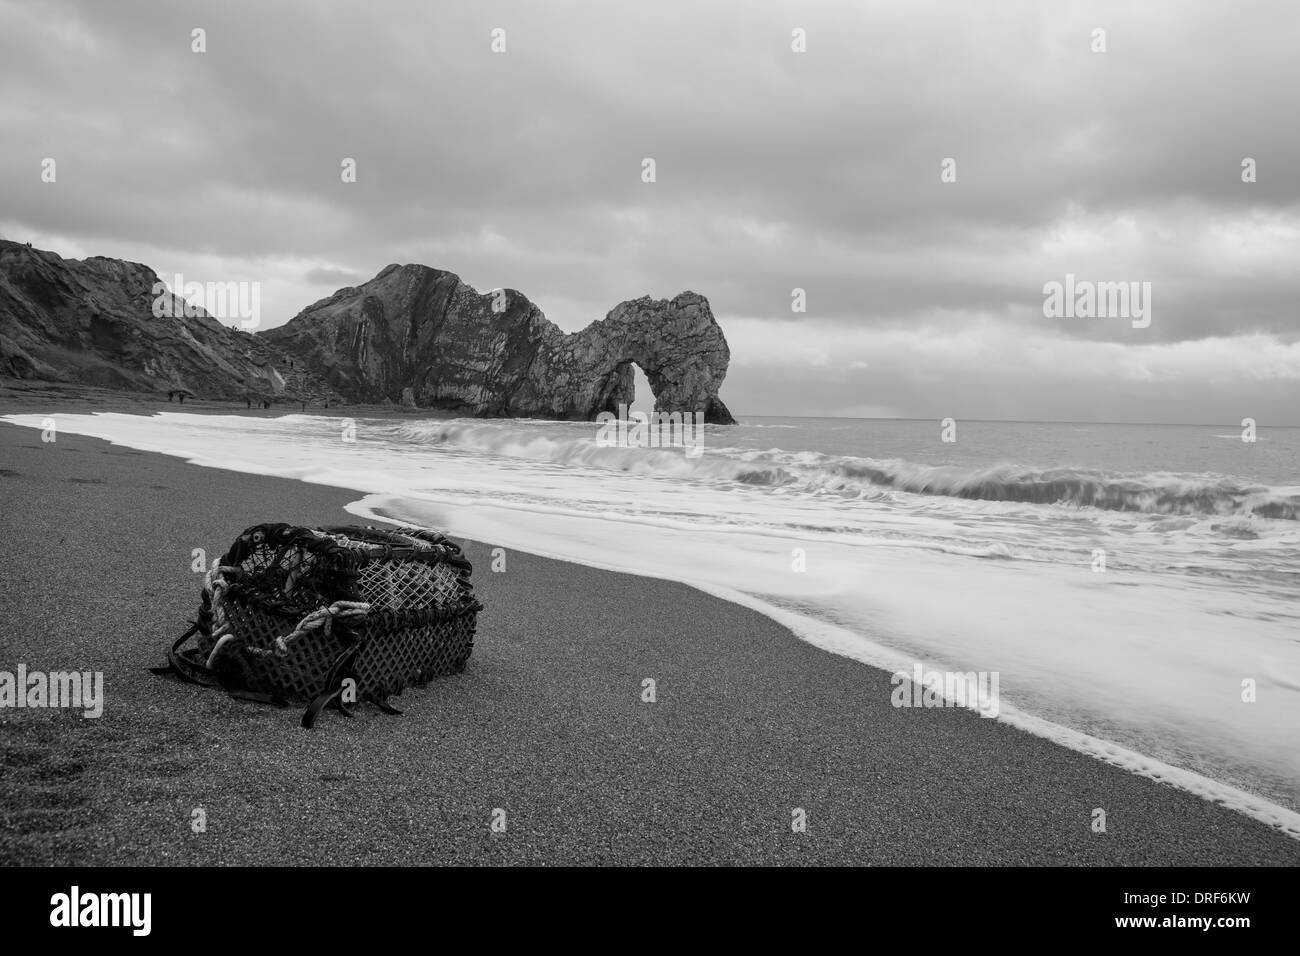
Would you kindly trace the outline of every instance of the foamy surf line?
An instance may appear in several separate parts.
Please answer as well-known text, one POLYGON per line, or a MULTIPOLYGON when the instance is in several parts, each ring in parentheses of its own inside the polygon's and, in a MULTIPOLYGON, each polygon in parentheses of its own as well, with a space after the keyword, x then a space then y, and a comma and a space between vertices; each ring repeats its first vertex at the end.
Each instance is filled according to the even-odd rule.
MULTIPOLYGON (((560 509, 544 516, 547 506, 536 500, 521 508, 498 498, 499 488, 511 486, 486 461, 462 458, 458 486, 446 459, 433 471, 411 471, 402 458, 382 459, 382 447, 337 445, 336 423, 287 416, 279 419, 247 419, 240 416, 199 416, 171 413, 148 417, 112 413, 92 415, 57 415, 60 430, 101 438, 111 443, 181 458, 193 464, 258 475, 285 477, 357 491, 366 496, 348 506, 349 512, 371 520, 429 525, 472 540, 508 546, 524 552, 606 570, 680 582, 712 596, 762 613, 814 646, 883 670, 908 672, 923 655, 901 653, 861 637, 862 628, 851 629, 771 604, 725 573, 708 582, 686 579, 681 565, 638 552, 639 567, 610 561, 610 543, 622 532, 609 526, 610 516, 583 504, 580 510, 560 509), (550 531, 528 538, 525 528, 545 516, 550 531), (479 493, 490 485, 489 502, 479 493), (554 544, 569 551, 553 551, 554 544)), ((1300 840, 1300 814, 1270 800, 1112 742, 1039 717, 1008 704, 1004 696, 998 719, 1058 744, 1242 813, 1300 840)), ((4 421, 43 430, 47 419, 33 415, 9 415, 4 421)), ((888 625, 869 629, 874 633, 897 636, 901 632, 888 625)))
POLYGON ((490 421, 454 419, 431 422, 404 422, 393 428, 393 435, 403 440, 499 456, 684 477, 707 481, 733 481, 756 487, 871 498, 895 491, 920 496, 994 502, 1055 505, 1151 515, 1250 516, 1290 521, 1300 520, 1300 488, 1263 486, 1225 476, 1163 473, 1119 473, 1080 468, 1042 468, 1005 464, 978 466, 934 466, 898 459, 877 459, 813 452, 759 451, 713 446, 709 457, 689 459, 668 451, 621 447, 601 447, 581 435, 545 436, 535 425, 521 429, 515 420, 490 421))
MULTIPOLYGON (((497 528, 488 536, 450 516, 457 503, 422 497, 420 502, 446 507, 448 517, 439 530, 458 537, 510 548, 541 557, 599 569, 684 584, 710 596, 759 612, 794 633, 800 639, 826 651, 890 673, 911 673, 918 657, 903 654, 839 626, 775 606, 742 591, 692 580, 684 574, 676 575, 623 564, 593 560, 570 553, 539 548, 532 542, 512 541, 497 528)), ((1021 710, 1002 697, 996 719, 1018 729, 1139 776, 1168 785, 1248 816, 1300 841, 1300 814, 1250 793, 1181 768, 1173 766, 1110 741, 1059 725, 1021 710)), ((383 493, 371 494, 346 506, 347 511, 366 521, 420 526, 426 523, 407 497, 383 493)), ((924 669, 938 668, 934 662, 921 660, 924 669)), ((945 702, 956 703, 945 694, 945 702)))

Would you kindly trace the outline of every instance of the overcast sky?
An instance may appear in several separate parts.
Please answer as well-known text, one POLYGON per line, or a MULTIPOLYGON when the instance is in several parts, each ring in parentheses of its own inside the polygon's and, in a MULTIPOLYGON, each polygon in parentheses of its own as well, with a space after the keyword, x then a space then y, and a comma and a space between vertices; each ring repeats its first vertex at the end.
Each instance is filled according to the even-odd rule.
POLYGON ((0 2, 0 234, 70 256, 103 255, 143 261, 169 279, 260 281, 264 328, 396 261, 452 270, 477 289, 519 288, 565 330, 577 330, 625 299, 695 290, 708 296, 733 350, 723 398, 738 415, 773 414, 1194 422, 1300 424, 1300 20, 1294 2, 992 3, 708 3, 517 0, 513 2, 0 2), (1070 273, 1082 280, 1151 282, 1151 325, 1140 329, 1124 318, 1045 318, 1043 286, 1070 273), (57 160, 57 182, 40 182, 43 158, 57 160), (341 182, 343 158, 357 160, 357 183, 341 182), (807 312, 792 313, 792 289, 806 289, 807 312), (1242 183, 1242 160, 1255 159, 1258 182, 1242 183), (191 52, 193 28, 206 30, 206 53, 191 52), (941 162, 956 159, 956 182, 941 183, 941 162), (794 29, 806 30, 806 53, 791 50, 794 29), (642 182, 644 158, 655 159, 657 181, 642 182), (493 29, 505 30, 505 53, 492 52, 493 29), (1105 53, 1093 52, 1095 27, 1105 29, 1105 53))

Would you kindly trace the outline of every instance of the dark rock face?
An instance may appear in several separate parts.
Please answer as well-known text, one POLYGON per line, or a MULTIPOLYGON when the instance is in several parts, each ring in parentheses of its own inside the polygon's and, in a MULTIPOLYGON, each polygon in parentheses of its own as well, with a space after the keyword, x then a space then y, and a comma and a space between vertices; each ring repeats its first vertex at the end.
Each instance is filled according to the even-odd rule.
POLYGON ((54 253, 0 239, 0 375, 157 392, 184 390, 197 397, 233 400, 338 400, 337 394, 298 362, 260 337, 221 324, 205 312, 189 317, 176 308, 176 317, 156 317, 153 313, 155 273, 145 265, 101 257, 67 261, 54 253))
POLYGON ((338 391, 359 401, 409 401, 470 415, 589 420, 632 399, 634 361, 646 372, 660 412, 701 412, 706 422, 731 425, 735 421, 717 394, 731 357, 726 341, 704 297, 688 291, 670 300, 639 299, 622 303, 605 317, 577 333, 565 334, 522 294, 511 289, 481 295, 451 273, 418 265, 389 266, 361 287, 346 288, 306 309, 287 324, 260 335, 285 351, 301 357, 338 391))
POLYGON ((0 375, 158 392, 180 390, 207 399, 387 403, 444 409, 464 415, 589 420, 632 400, 635 362, 646 372, 660 412, 699 412, 709 424, 735 423, 717 393, 730 364, 728 344, 704 297, 687 291, 670 300, 637 299, 619 304, 604 318, 571 335, 563 332, 521 293, 508 289, 481 295, 453 274, 419 265, 389 266, 363 286, 341 290, 306 309, 283 327, 255 334, 228 327, 206 313, 157 317, 153 310, 157 275, 145 265, 100 257, 68 261, 55 254, 0 239, 0 375))

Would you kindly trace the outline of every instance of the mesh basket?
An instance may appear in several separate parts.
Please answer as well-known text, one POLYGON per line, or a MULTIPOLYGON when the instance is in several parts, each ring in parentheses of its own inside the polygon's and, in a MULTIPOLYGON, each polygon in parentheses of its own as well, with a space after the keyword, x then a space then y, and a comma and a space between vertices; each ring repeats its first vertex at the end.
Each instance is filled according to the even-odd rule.
POLYGON ((198 617, 171 649, 168 666, 156 671, 175 673, 192 682, 223 687, 236 696, 285 704, 293 700, 310 702, 302 723, 310 728, 324 705, 333 703, 346 714, 354 700, 368 700, 393 713, 387 699, 410 685, 463 670, 472 650, 479 603, 473 595, 470 566, 457 545, 435 531, 341 527, 314 530, 282 524, 263 524, 247 529, 206 577, 198 617))

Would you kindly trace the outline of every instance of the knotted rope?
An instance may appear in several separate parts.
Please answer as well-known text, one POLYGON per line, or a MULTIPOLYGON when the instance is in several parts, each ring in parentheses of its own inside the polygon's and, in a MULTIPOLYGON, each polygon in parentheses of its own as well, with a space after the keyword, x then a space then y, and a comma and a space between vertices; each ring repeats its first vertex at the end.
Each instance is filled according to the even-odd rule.
POLYGON ((240 572, 240 567, 221 565, 208 570, 204 578, 204 591, 213 614, 211 635, 216 641, 207 659, 206 666, 211 669, 223 650, 224 646, 233 636, 230 632, 231 626, 224 612, 224 603, 221 599, 228 585, 225 575, 240 572))
POLYGON ((288 645, 311 631, 323 629, 325 635, 330 635, 333 622, 336 618, 347 619, 365 617, 371 608, 369 602, 345 601, 340 600, 326 607, 319 608, 304 617, 290 634, 275 639, 276 653, 283 656, 288 653, 288 645))

